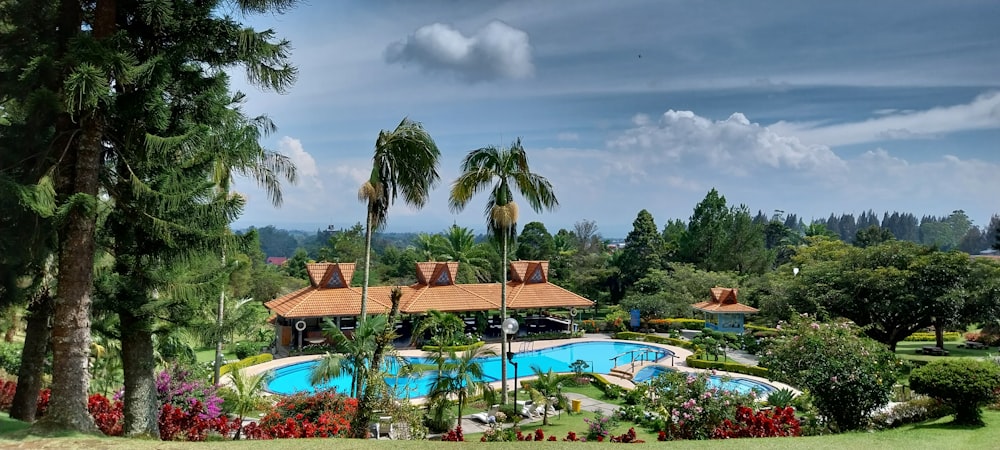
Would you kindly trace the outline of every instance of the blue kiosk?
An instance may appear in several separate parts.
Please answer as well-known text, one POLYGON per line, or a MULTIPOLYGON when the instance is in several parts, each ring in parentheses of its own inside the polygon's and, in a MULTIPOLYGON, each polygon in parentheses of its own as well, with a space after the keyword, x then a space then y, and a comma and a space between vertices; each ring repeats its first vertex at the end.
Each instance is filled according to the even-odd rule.
POLYGON ((692 308, 703 312, 706 328, 721 332, 737 333, 743 334, 746 314, 758 313, 758 309, 738 303, 737 296, 739 289, 716 287, 711 289, 711 298, 707 301, 693 304, 692 308))

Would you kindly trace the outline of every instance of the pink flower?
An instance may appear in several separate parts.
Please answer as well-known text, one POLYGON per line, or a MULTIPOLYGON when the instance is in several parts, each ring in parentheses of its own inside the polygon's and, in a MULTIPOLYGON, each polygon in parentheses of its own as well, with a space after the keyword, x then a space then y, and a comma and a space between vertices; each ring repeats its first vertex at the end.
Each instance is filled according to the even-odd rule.
POLYGON ((830 380, 832 383, 836 383, 838 381, 838 377, 836 376, 832 376, 830 379, 830 380))
POLYGON ((818 330, 819 328, 819 324, 814 322, 810 325, 813 330, 818 330))
POLYGON ((782 328, 781 324, 777 324, 776 327, 777 330, 781 330, 782 328))

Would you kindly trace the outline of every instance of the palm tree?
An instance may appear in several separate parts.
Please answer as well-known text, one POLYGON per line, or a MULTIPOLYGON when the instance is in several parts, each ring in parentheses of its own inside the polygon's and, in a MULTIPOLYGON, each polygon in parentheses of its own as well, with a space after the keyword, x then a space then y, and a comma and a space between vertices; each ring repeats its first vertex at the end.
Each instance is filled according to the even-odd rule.
POLYGON ((487 384, 483 381, 484 373, 481 361, 484 357, 497 355, 492 349, 483 346, 468 349, 459 356, 455 352, 451 352, 448 361, 444 364, 445 370, 438 375, 431 387, 431 397, 449 396, 456 395, 458 402, 458 412, 457 427, 461 426, 462 411, 466 399, 471 395, 475 395, 482 391, 487 384))
MULTIPOLYGON (((471 151, 464 159, 461 167, 462 173, 452 186, 449 203, 451 210, 457 212, 463 210, 475 194, 486 189, 490 189, 489 199, 485 211, 489 233, 502 240, 501 320, 506 319, 507 315, 506 307, 507 301, 506 291, 508 258, 508 240, 514 237, 518 215, 518 206, 513 200, 513 189, 517 189, 534 211, 539 212, 544 209, 552 209, 559 205, 549 181, 543 177, 530 171, 526 154, 519 137, 509 148, 486 147, 471 151)), ((501 364, 502 391, 501 395, 503 403, 507 401, 507 364, 501 364)), ((501 355, 507 355, 507 341, 505 337, 501 343, 501 355)))
POLYGON ((441 248, 445 245, 444 240, 444 236, 437 234, 432 235, 427 233, 418 233, 414 241, 414 247, 420 257, 420 261, 435 261, 438 259, 441 248))
POLYGON ((323 329, 324 333, 333 343, 333 347, 338 353, 326 353, 314 368, 310 375, 310 383, 314 385, 325 383, 344 374, 352 375, 351 396, 357 398, 361 395, 365 380, 369 379, 367 368, 375 353, 377 336, 385 329, 386 317, 381 315, 377 315, 358 321, 357 325, 351 338, 347 337, 334 322, 328 319, 324 321, 323 329))
POLYGON ((365 252, 364 275, 360 311, 360 317, 363 321, 366 316, 369 279, 372 235, 374 230, 382 227, 386 224, 388 209, 400 194, 408 205, 419 208, 426 204, 430 191, 439 179, 437 168, 440 152, 431 136, 425 131, 420 123, 404 118, 394 131, 381 130, 377 139, 373 161, 373 166, 369 180, 362 185, 358 193, 359 200, 367 203, 367 211, 365 235, 365 252))
POLYGON ((543 425, 548 426, 548 412, 551 407, 565 402, 565 398, 561 393, 561 380, 558 376, 554 374, 551 368, 546 372, 543 372, 539 366, 532 366, 531 368, 537 378, 530 385, 531 394, 534 402, 543 406, 543 425))
POLYGON ((490 261, 487 256, 489 251, 485 248, 484 244, 476 244, 474 235, 471 229, 457 226, 453 224, 445 233, 440 243, 438 253, 442 259, 459 262, 459 274, 456 278, 463 279, 462 275, 469 274, 463 282, 484 282, 490 279, 490 261))
POLYGON ((257 409, 260 402, 260 397, 266 386, 267 377, 263 374, 255 375, 247 375, 243 373, 243 369, 238 369, 230 372, 231 383, 231 387, 234 394, 234 403, 233 407, 234 411, 238 416, 238 428, 234 436, 234 440, 239 440, 243 426, 243 420, 247 415, 257 409))

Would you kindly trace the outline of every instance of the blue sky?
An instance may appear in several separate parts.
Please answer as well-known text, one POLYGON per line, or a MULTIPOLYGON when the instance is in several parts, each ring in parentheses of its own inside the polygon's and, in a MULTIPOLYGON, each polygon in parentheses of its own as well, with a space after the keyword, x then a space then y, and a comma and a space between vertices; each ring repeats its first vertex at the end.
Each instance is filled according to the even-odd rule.
POLYGON ((596 221, 605 237, 624 237, 640 209, 650 210, 660 228, 671 218, 686 219, 713 186, 733 205, 745 204, 753 211, 796 213, 805 220, 868 210, 944 216, 960 208, 980 227, 1000 210, 1000 31, 1000 1, 644 1, 392 1, 362 2, 313 0, 283 15, 249 18, 257 29, 269 28, 292 42, 300 79, 287 95, 278 95, 247 86, 241 74, 234 73, 233 84, 250 95, 246 112, 269 115, 280 129, 264 143, 298 163, 300 182, 284 188, 285 204, 276 210, 249 180, 235 186, 250 199, 244 214, 235 224, 312 230, 332 225, 340 229, 364 220, 364 208, 355 193, 369 172, 377 132, 395 127, 404 116, 423 123, 441 148, 441 183, 425 208, 416 212, 399 203, 390 212, 387 231, 440 231, 454 223, 484 232, 484 196, 456 215, 447 208, 448 190, 469 150, 522 138, 532 169, 551 180, 560 203, 558 210, 535 215, 521 200, 521 224, 540 219, 553 232, 583 219, 596 221))

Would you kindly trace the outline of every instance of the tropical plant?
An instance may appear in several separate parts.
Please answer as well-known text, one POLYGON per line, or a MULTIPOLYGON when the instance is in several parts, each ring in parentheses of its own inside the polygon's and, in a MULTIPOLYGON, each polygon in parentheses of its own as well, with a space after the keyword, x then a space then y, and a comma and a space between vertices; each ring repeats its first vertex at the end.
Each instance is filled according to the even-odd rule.
POLYGON ((260 403, 260 397, 266 388, 267 378, 264 374, 254 375, 246 375, 243 370, 235 370, 230 373, 231 389, 235 395, 234 395, 232 408, 234 413, 238 416, 236 433, 233 440, 239 440, 242 432, 244 418, 257 409, 260 403))
MULTIPOLYGON (((507 319, 507 271, 509 251, 507 242, 516 236, 516 225, 518 217, 518 208, 512 197, 515 189, 522 195, 532 209, 537 212, 559 206, 551 184, 546 178, 530 171, 526 154, 519 137, 510 147, 502 148, 491 146, 471 151, 464 159, 461 166, 462 174, 453 183, 449 201, 450 210, 457 212, 462 211, 477 192, 489 189, 490 193, 485 212, 489 234, 502 241, 501 320, 507 319)), ((501 369, 502 392, 501 397, 506 403, 507 393, 507 364, 502 364, 501 369)), ((501 354, 507 354, 507 342, 504 338, 501 342, 501 354)))
POLYGON ((465 322, 458 316, 452 313, 430 310, 425 317, 420 318, 412 333, 411 339, 413 344, 418 345, 422 342, 425 334, 429 333, 436 338, 434 343, 445 346, 456 345, 456 336, 461 334, 465 327, 465 322))
POLYGON ((432 383, 430 393, 430 397, 455 396, 457 400, 458 412, 458 420, 456 427, 460 429, 462 412, 466 399, 483 391, 486 384, 483 380, 485 375, 481 362, 484 357, 497 355, 490 347, 481 346, 469 349, 459 355, 453 352, 449 354, 448 359, 444 364, 444 371, 439 373, 432 383))
POLYGON ((795 392, 787 388, 783 388, 770 392, 767 397, 767 403, 769 406, 781 408, 791 406, 796 396, 795 392))
POLYGON ((376 141, 372 170, 369 178, 361 187, 358 193, 358 199, 367 204, 365 240, 364 280, 362 290, 360 316, 362 320, 366 318, 372 237, 374 230, 382 228, 386 223, 389 208, 399 195, 410 206, 420 208, 426 203, 430 191, 439 179, 437 168, 440 152, 431 136, 425 131, 420 123, 404 118, 393 131, 381 130, 376 141))
POLYGON ((485 282, 491 279, 491 263, 489 256, 491 250, 484 244, 477 244, 473 233, 471 229, 452 224, 438 242, 436 249, 438 257, 443 260, 459 262, 458 273, 455 277, 462 282, 485 282))
POLYGON ((529 392, 534 403, 543 406, 543 425, 548 426, 548 417, 550 408, 560 408, 568 402, 561 392, 561 384, 562 378, 553 373, 551 367, 547 372, 543 372, 539 366, 532 366, 531 368, 536 377, 530 384, 529 392))
POLYGON ((322 327, 324 335, 330 340, 336 353, 326 352, 313 369, 309 379, 313 386, 319 385, 345 374, 352 375, 351 390, 349 394, 353 397, 358 398, 363 390, 365 381, 369 379, 367 370, 371 359, 374 355, 376 346, 375 338, 377 334, 385 328, 386 316, 376 315, 358 321, 353 334, 348 338, 332 320, 325 319, 322 327))

